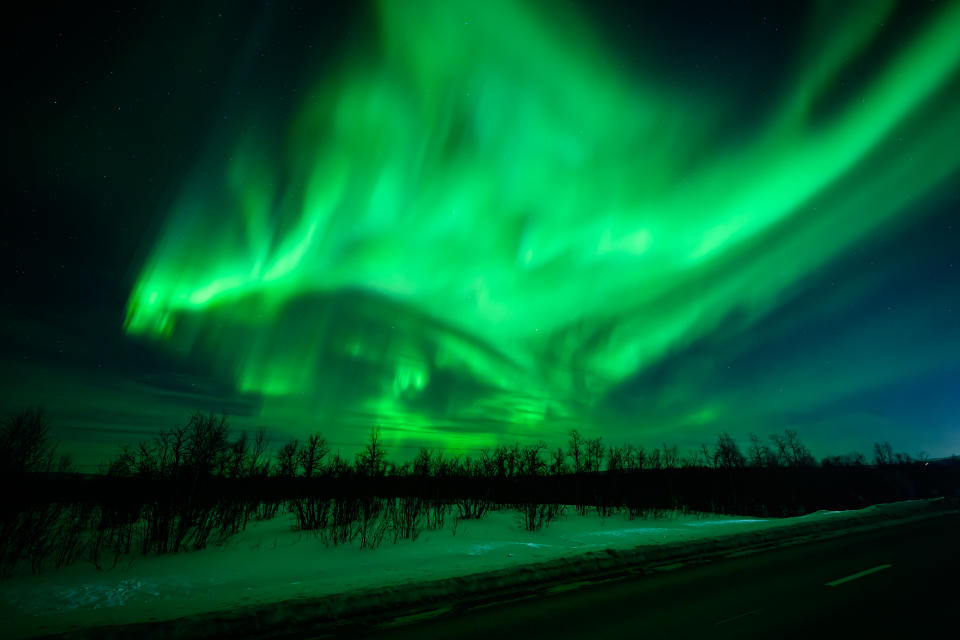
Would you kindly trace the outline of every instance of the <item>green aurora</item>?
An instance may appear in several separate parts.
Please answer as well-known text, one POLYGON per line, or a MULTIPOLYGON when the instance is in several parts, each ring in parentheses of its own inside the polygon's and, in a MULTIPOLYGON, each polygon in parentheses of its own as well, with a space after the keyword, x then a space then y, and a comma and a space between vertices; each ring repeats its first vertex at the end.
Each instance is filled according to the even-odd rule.
MULTIPOLYGON (((670 354, 722 329, 734 317, 747 326, 773 311, 796 286, 879 230, 892 228, 960 166, 960 120, 948 90, 960 66, 960 3, 946 3, 884 60, 840 92, 838 83, 881 33, 895 6, 888 2, 853 3, 814 15, 783 94, 745 126, 735 96, 712 86, 695 92, 638 64, 617 64, 615 51, 577 15, 545 3, 434 1, 378 3, 378 30, 334 64, 328 62, 286 118, 253 108, 212 132, 205 152, 181 190, 128 298, 124 331, 201 361, 239 393, 259 398, 264 422, 319 425, 327 433, 363 432, 377 424, 391 446, 414 442, 467 450, 514 438, 559 438, 572 427, 603 432, 625 423, 658 439, 679 424, 713 435, 742 409, 680 388, 682 411, 642 420, 610 411, 607 400, 670 354)), ((838 396, 884 381, 884 370, 822 382, 838 396)), ((791 393, 805 393, 801 379, 791 393)))

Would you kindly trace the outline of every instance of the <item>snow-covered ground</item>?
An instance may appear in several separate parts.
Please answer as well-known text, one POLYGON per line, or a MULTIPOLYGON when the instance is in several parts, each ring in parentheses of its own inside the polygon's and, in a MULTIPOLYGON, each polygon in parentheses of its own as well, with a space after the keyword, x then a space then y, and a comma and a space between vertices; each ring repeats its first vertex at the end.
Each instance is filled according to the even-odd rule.
POLYGON ((798 518, 776 519, 671 514, 661 519, 629 519, 624 513, 602 519, 592 511, 582 517, 571 507, 566 514, 536 533, 524 530, 520 513, 512 511, 491 511, 481 520, 457 521, 451 515, 442 530, 424 531, 416 541, 388 542, 375 550, 362 550, 355 546, 327 547, 311 533, 294 531, 288 515, 253 524, 221 548, 161 556, 129 556, 114 569, 99 571, 85 561, 59 571, 0 580, 0 614, 7 639, 60 632, 75 628, 170 619, 205 612, 346 592, 365 588, 429 581, 538 563, 608 549, 624 550, 644 546, 700 541, 781 527, 797 523, 843 518, 851 512, 819 512, 798 518))

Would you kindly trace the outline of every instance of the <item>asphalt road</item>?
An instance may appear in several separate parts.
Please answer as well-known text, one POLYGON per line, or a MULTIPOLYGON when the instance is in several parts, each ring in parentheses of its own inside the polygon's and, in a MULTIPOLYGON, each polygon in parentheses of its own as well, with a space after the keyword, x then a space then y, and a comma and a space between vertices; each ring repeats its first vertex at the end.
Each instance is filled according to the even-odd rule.
POLYGON ((512 601, 463 605, 417 617, 375 621, 341 630, 343 636, 392 639, 462 639, 507 640, 513 638, 780 638, 889 637, 908 638, 957 633, 960 626, 960 515, 953 514, 867 532, 740 555, 733 554, 702 564, 663 567, 598 583, 570 584, 512 596, 512 601))

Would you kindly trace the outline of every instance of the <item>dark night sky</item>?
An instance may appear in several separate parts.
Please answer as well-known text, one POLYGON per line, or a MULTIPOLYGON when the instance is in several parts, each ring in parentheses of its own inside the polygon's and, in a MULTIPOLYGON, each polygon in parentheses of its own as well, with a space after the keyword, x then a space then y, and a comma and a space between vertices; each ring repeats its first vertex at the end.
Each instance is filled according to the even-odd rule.
POLYGON ((730 3, 330 3, 158 2, 145 7, 35 4, 7 21, 8 199, 0 230, 5 287, 0 317, 0 412, 43 404, 65 449, 89 469, 120 442, 142 440, 199 410, 226 412, 238 429, 266 425, 277 440, 319 430, 347 453, 377 424, 401 458, 420 443, 461 451, 517 439, 560 444, 573 426, 612 442, 695 446, 726 430, 738 438, 796 428, 815 454, 842 453, 886 439, 898 450, 942 456, 960 451, 960 171, 960 59, 958 6, 942 3, 730 3))

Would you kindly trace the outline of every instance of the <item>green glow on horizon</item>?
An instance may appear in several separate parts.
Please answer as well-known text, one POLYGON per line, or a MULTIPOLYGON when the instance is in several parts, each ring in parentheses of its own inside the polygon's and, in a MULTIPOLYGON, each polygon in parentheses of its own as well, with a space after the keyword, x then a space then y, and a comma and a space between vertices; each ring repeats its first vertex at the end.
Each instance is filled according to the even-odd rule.
MULTIPOLYGON (((960 111, 930 106, 960 64, 960 3, 948 4, 847 101, 825 115, 814 115, 847 62, 871 42, 893 5, 866 2, 831 16, 804 51, 786 95, 737 145, 713 143, 727 124, 729 95, 686 93, 665 78, 627 76, 599 41, 574 20, 508 1, 468 3, 382 1, 376 45, 332 75, 320 78, 287 127, 285 144, 266 144, 245 127, 230 131, 219 155, 182 193, 130 296, 125 331, 166 341, 176 348, 200 350, 244 392, 264 395, 265 412, 293 403, 348 425, 382 424, 388 437, 490 445, 505 430, 517 435, 590 422, 595 401, 615 385, 738 309, 757 315, 770 308, 782 291, 885 223, 905 214, 908 207, 960 165, 960 149, 943 142, 960 135, 960 111)), ((690 407, 691 421, 713 421, 717 407, 690 407)))

